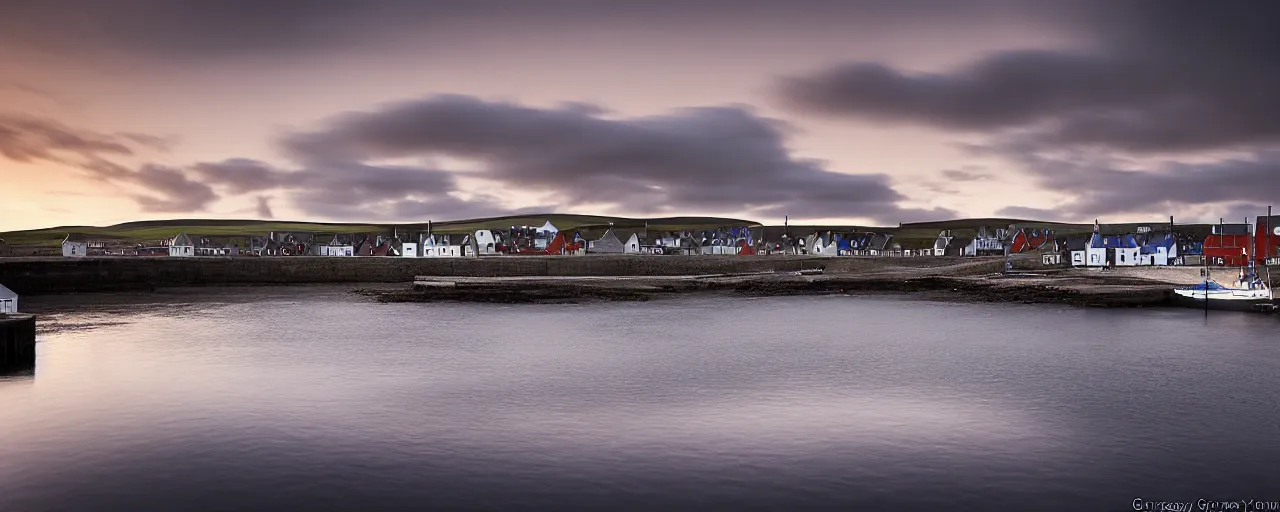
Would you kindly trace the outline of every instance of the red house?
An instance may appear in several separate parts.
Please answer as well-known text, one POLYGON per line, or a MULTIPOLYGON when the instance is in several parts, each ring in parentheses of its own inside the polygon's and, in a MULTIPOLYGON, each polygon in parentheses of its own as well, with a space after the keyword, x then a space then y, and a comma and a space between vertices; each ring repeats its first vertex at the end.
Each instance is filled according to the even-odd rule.
POLYGON ((1260 216, 1256 218, 1255 226, 1254 247, 1253 251, 1257 265, 1266 264, 1267 259, 1280 259, 1280 216, 1260 216))
POLYGON ((1218 266, 1245 266, 1248 261, 1248 253, 1251 249, 1252 237, 1248 234, 1211 234, 1205 239, 1203 254, 1208 264, 1218 266))
POLYGON ((1018 229, 1010 240, 1010 253, 1017 253, 1028 252, 1043 248, 1053 247, 1055 242, 1053 235, 1047 230, 1033 230, 1029 232, 1025 229, 1018 229))

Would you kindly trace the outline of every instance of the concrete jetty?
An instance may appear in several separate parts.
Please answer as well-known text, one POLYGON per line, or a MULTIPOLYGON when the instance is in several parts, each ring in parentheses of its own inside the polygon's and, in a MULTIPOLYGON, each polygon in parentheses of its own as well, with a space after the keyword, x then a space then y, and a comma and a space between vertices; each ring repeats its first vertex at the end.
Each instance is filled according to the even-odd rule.
POLYGON ((0 370, 18 369, 33 367, 36 359, 35 349, 36 339, 36 318, 33 314, 0 314, 0 370))

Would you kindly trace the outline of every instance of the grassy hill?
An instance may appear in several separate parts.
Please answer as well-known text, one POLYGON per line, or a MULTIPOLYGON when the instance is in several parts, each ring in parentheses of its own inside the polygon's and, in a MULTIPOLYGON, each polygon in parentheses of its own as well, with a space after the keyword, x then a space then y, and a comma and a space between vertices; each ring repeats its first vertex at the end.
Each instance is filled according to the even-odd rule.
MULTIPOLYGON (((1092 224, 1077 224, 1005 218, 962 219, 904 224, 894 227, 843 225, 764 225, 748 220, 713 217, 679 217, 639 218, 562 214, 544 214, 496 217, 431 223, 430 229, 435 233, 452 234, 472 232, 479 229, 506 229, 512 226, 539 226, 548 221, 564 231, 578 231, 588 238, 598 236, 611 226, 619 232, 697 230, 737 226, 761 226, 766 239, 777 239, 784 231, 796 236, 805 236, 812 233, 870 231, 895 235, 900 240, 933 240, 943 230, 951 230, 956 237, 971 237, 983 226, 1006 228, 1012 225, 1021 228, 1050 229, 1061 235, 1086 234, 1092 232, 1092 224)), ((427 230, 427 223, 372 224, 364 223, 321 223, 290 221, 192 219, 129 222, 110 226, 69 226, 0 233, 0 238, 15 246, 55 246, 69 233, 78 233, 97 239, 136 243, 148 243, 171 238, 181 232, 200 236, 245 237, 279 231, 320 233, 415 233, 427 230)), ((1167 220, 1147 223, 1101 224, 1103 234, 1133 233, 1140 227, 1149 227, 1158 232, 1167 230, 1167 220)), ((1210 232, 1211 224, 1177 224, 1175 230, 1190 237, 1202 238, 1210 232)))
MULTIPOLYGON (((230 237, 244 237, 265 234, 272 231, 321 233, 413 233, 427 230, 427 223, 378 224, 356 223, 318 223, 294 221, 230 220, 207 219, 176 219, 131 222, 109 226, 63 226, 51 228, 0 233, 0 238, 13 245, 53 246, 58 244, 70 233, 82 234, 94 239, 144 243, 168 239, 182 232, 192 235, 230 237)), ((755 222, 737 219, 710 217, 683 217, 637 218, 559 214, 496 217, 431 223, 432 232, 446 234, 473 232, 479 229, 506 229, 512 226, 540 226, 549 221, 560 229, 568 231, 603 232, 612 223, 617 230, 643 230, 646 226, 650 230, 711 229, 728 226, 759 225, 755 222)))

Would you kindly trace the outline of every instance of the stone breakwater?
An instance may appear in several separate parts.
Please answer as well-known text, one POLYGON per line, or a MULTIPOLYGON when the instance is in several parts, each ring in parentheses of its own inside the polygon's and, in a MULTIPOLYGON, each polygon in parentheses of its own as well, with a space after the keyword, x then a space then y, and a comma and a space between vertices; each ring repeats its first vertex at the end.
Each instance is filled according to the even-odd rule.
MULTIPOLYGON (((960 259, 930 258, 891 260, 868 258, 692 256, 588 255, 590 256, 445 258, 327 258, 323 257, 259 258, 254 257, 220 258, 112 257, 100 258, 0 258, 0 282, 22 295, 152 290, 164 287, 277 285, 339 283, 409 283, 416 276, 496 277, 505 276, 671 276, 786 271, 823 268, 828 272, 874 273, 906 268, 926 269, 956 264, 960 259)), ((996 268, 999 262, 989 260, 987 267, 996 268)))

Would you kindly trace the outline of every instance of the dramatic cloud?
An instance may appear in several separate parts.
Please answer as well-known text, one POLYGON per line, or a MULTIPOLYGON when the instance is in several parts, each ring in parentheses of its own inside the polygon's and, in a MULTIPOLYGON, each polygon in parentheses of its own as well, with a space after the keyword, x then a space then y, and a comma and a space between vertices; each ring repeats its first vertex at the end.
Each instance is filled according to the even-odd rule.
POLYGON ((243 159, 234 159, 221 162, 196 164, 192 170, 201 182, 222 188, 234 194, 281 190, 288 192, 294 206, 311 215, 328 218, 363 220, 398 220, 422 218, 475 218, 512 213, 499 199, 489 196, 480 196, 467 200, 454 196, 458 189, 454 175, 445 171, 421 168, 367 165, 354 162, 312 160, 310 166, 301 170, 282 170, 258 161, 243 159))
POLYGON ((803 112, 925 124, 947 129, 978 132, 1003 131, 1034 137, 1043 143, 1101 147, 1140 152, 1195 150, 1280 142, 1280 118, 1271 113, 1280 110, 1280 69, 1273 62, 1280 49, 1280 37, 1271 20, 1280 18, 1280 4, 1272 2, 1105 2, 1065 2, 1058 10, 1062 23, 1071 27, 1085 43, 1082 50, 1015 49, 991 54, 944 73, 909 72, 880 62, 851 62, 807 76, 785 79, 781 89, 784 101, 803 112))
MULTIPOLYGON (((884 62, 853 62, 782 81, 779 90, 784 103, 803 113, 926 125, 961 133, 986 135, 985 146, 1033 177, 1042 188, 1076 197, 1064 205, 1016 205, 999 211, 1001 215, 1079 220, 1094 216, 1250 208, 1280 198, 1280 118, 1271 113, 1280 110, 1280 69, 1273 62, 1280 49, 1280 35, 1270 21, 1280 17, 1280 4, 1269 2, 1222 2, 1211 4, 1178 0, 1165 2, 1065 2, 1053 7, 1034 6, 1076 35, 1080 44, 1068 49, 1017 48, 991 53, 944 72, 912 72, 884 62), (1246 157, 1206 159, 1207 153, 1251 155, 1246 157)), ((953 181, 969 178, 967 173, 943 171, 953 181)))
MULTIPOLYGON (((815 218, 867 217, 884 223, 953 216, 954 211, 903 209, 896 204, 905 198, 890 186, 888 177, 880 174, 845 174, 826 171, 820 162, 793 158, 786 149, 780 124, 737 107, 691 108, 666 115, 620 119, 598 117, 595 110, 573 106, 551 109, 538 109, 510 103, 490 102, 467 96, 447 95, 392 105, 377 111, 349 113, 334 117, 324 130, 293 135, 283 142, 291 155, 310 169, 354 166, 353 162, 412 157, 444 156, 483 164, 473 176, 533 191, 555 193, 564 206, 585 203, 609 205, 617 211, 651 213, 698 211, 747 211, 757 215, 815 218)), ((391 190, 404 191, 408 179, 446 178, 449 174, 418 171, 387 176, 391 190)), ((234 189, 250 182, 260 186, 268 180, 260 170, 235 169, 238 179, 227 184, 234 189)), ((422 184, 425 189, 448 188, 440 184, 422 184)), ((365 170, 366 180, 380 175, 365 170)))
POLYGON ((1265 212, 1265 205, 1280 197, 1280 151, 1260 151, 1244 157, 1220 159, 1203 163, 1190 163, 1178 161, 1134 161, 1112 156, 1077 150, 1048 150, 1033 144, 992 145, 987 150, 1016 162, 1036 179, 1043 188, 1074 196, 1067 204, 1055 205, 1057 215, 1038 208, 1012 207, 1001 210, 1002 214, 1040 218, 1064 218, 1074 220, 1130 214, 1169 213, 1218 209, 1224 214, 1242 211, 1265 212))
POLYGON ((40 160, 64 163, 69 158, 79 160, 100 155, 132 155, 133 151, 124 143, 132 139, 74 129, 53 121, 29 116, 0 113, 0 156, 19 162, 31 162, 40 160))
POLYGON ((145 212, 174 212, 189 213, 203 210, 218 197, 210 186, 191 180, 183 171, 154 165, 145 165, 135 171, 110 161, 108 157, 126 157, 136 155, 129 143, 157 149, 167 149, 166 139, 143 134, 130 133, 104 134, 73 128, 51 120, 20 115, 0 115, 0 156, 23 163, 42 161, 69 165, 102 182, 130 187, 127 192, 145 212))
POLYGON ((145 165, 135 170, 103 160, 94 160, 81 166, 91 177, 110 184, 130 186, 142 190, 140 193, 128 192, 144 212, 163 213, 191 213, 205 210, 211 203, 220 198, 209 185, 192 180, 181 170, 155 165, 145 165))

